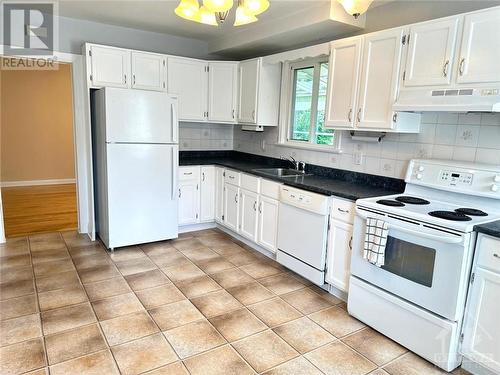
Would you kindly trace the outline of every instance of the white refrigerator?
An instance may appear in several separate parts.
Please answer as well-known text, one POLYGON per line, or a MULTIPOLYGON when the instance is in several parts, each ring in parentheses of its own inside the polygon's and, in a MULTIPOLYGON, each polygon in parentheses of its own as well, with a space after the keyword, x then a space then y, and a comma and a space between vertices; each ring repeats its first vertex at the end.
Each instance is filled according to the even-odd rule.
POLYGON ((115 88, 105 88, 95 91, 92 98, 94 169, 96 212, 96 232, 107 248, 112 249, 119 247, 175 238, 178 236, 178 212, 177 189, 178 157, 178 134, 177 101, 175 97, 163 92, 115 88))

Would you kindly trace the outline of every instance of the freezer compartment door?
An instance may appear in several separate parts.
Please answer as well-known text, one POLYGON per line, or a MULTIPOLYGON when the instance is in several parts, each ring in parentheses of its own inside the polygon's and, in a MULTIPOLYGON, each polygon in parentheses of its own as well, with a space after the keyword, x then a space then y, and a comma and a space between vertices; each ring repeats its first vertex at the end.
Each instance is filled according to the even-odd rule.
POLYGON ((109 240, 108 247, 112 248, 175 238, 178 234, 178 209, 177 192, 178 147, 174 145, 140 144, 107 144, 108 193, 109 223, 109 240))
POLYGON ((177 99, 164 92, 159 92, 143 90, 112 88, 104 88, 106 119, 106 142, 123 143, 178 143, 177 99))

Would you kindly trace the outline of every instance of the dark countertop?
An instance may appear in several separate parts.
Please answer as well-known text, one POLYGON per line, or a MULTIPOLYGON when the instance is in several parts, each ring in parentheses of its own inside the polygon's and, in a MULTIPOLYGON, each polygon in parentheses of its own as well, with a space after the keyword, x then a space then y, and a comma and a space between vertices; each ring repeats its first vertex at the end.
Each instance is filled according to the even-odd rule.
POLYGON ((286 185, 321 194, 340 197, 353 200, 370 197, 401 193, 404 189, 404 181, 390 178, 310 165, 306 166, 306 172, 314 174, 310 176, 288 177, 276 177, 253 171, 256 169, 289 166, 286 161, 232 151, 223 153, 209 152, 190 153, 181 152, 179 164, 183 166, 194 165, 219 165, 279 182, 286 185))
POLYGON ((482 233, 495 237, 500 238, 500 220, 498 220, 493 222, 477 225, 473 229, 477 232, 482 233))

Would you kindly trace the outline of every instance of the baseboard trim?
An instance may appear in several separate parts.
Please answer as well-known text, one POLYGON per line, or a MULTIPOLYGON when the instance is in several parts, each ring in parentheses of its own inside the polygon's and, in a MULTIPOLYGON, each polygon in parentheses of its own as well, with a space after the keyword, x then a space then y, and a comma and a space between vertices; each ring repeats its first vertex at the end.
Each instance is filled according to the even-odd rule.
POLYGON ((75 178, 71 179, 58 179, 36 180, 13 181, 2 181, 0 184, 1 187, 9 187, 30 186, 53 185, 68 184, 72 184, 76 183, 76 179, 75 178))
POLYGON ((179 234, 193 232, 193 231, 197 231, 209 229, 216 228, 216 223, 214 222, 210 222, 206 223, 202 223, 194 224, 189 225, 179 226, 178 231, 179 234))

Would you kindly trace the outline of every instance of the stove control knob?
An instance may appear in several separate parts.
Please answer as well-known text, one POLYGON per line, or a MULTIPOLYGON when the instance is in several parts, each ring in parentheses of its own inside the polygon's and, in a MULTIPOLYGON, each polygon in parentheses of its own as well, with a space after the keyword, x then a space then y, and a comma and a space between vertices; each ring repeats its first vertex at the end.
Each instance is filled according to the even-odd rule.
POLYGON ((500 182, 500 175, 496 175, 493 179, 493 180, 495 183, 500 182))
POLYGON ((419 166, 418 169, 419 172, 423 172, 425 168, 423 167, 425 166, 419 166))
POLYGON ((494 184, 491 186, 491 191, 493 192, 497 192, 499 189, 498 185, 494 184))
POLYGON ((420 180, 422 179, 423 175, 420 173, 419 172, 416 176, 417 179, 420 180))

